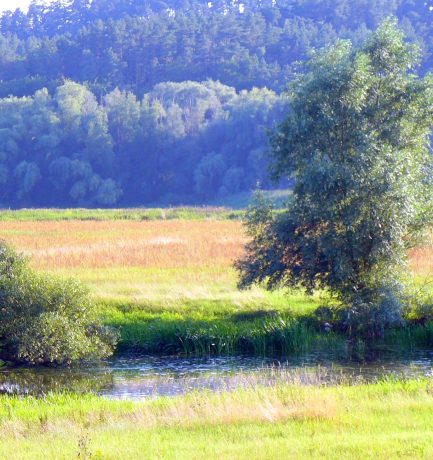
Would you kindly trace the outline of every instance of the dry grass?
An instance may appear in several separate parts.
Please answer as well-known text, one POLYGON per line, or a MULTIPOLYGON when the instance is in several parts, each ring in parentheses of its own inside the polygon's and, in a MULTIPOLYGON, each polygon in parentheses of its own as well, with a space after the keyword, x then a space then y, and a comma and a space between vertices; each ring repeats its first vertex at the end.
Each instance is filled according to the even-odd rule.
MULTIPOLYGON (((333 420, 341 411, 339 397, 335 392, 324 392, 300 391, 300 387, 277 386, 271 388, 259 387, 233 392, 198 392, 175 398, 160 398, 154 401, 134 404, 117 402, 102 403, 93 410, 85 409, 87 398, 83 399, 83 410, 75 414, 54 415, 47 412, 40 415, 36 421, 0 418, 0 440, 11 439, 22 439, 39 433, 54 434, 66 429, 70 431, 85 426, 93 426, 104 425, 118 429, 132 427, 136 429, 150 429, 158 427, 174 427, 179 426, 188 427, 204 425, 226 425, 242 423, 279 422, 290 420, 333 420)), ((68 398, 67 394, 65 397, 59 396, 56 405, 63 405, 68 398)), ((98 405, 98 401, 91 399, 92 404, 98 405)))
POLYGON ((431 244, 411 250, 409 255, 410 257, 410 266, 414 273, 421 275, 433 275, 433 245, 431 244))
MULTIPOLYGON (((49 270, 79 268, 90 268, 135 267, 161 269, 203 267, 229 267, 242 253, 246 239, 241 222, 231 221, 190 221, 186 220, 152 221, 78 221, 0 222, 0 237, 8 241, 30 256, 33 264, 36 268, 49 270)), ((433 245, 427 245, 411 251, 410 256, 411 268, 418 274, 433 274, 433 245)))
POLYGON ((2 222, 0 226, 0 237, 6 240, 31 257, 33 265, 40 269, 135 267, 152 268, 184 268, 229 265, 242 254, 245 238, 241 223, 226 221, 188 221, 177 220, 171 221, 136 222, 126 221, 96 222, 92 221, 48 222, 2 222))

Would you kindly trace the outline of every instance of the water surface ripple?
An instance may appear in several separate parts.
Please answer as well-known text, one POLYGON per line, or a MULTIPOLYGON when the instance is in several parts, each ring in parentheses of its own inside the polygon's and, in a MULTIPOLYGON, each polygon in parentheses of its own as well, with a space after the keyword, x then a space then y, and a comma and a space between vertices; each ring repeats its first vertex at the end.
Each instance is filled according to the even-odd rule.
POLYGON ((204 390, 219 391, 259 385, 274 385, 279 382, 302 384, 327 384, 368 382, 392 376, 399 377, 433 377, 433 350, 416 349, 408 352, 384 351, 373 353, 362 359, 321 352, 311 353, 305 356, 285 358, 280 360, 245 356, 234 356, 199 358, 127 355, 115 357, 96 365, 91 364, 68 368, 26 367, 4 368, 0 369, 0 393, 26 395, 24 394, 43 395, 51 391, 91 392, 111 398, 130 399, 140 399, 159 395, 173 396, 196 390, 204 390))

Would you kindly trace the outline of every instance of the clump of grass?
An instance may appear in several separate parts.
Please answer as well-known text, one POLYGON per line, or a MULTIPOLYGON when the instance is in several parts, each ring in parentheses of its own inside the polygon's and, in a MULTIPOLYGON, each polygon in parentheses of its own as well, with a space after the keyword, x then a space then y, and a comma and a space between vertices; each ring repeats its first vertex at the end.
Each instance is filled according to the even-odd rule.
POLYGON ((307 352, 312 347, 318 333, 304 322, 288 315, 276 314, 272 316, 244 321, 234 321, 229 318, 205 319, 185 319, 175 315, 160 316, 143 321, 135 321, 125 322, 118 316, 119 322, 111 319, 110 324, 115 325, 121 329, 121 337, 120 347, 129 350, 138 350, 148 353, 160 353, 171 354, 182 353, 190 355, 252 354, 265 356, 307 352))

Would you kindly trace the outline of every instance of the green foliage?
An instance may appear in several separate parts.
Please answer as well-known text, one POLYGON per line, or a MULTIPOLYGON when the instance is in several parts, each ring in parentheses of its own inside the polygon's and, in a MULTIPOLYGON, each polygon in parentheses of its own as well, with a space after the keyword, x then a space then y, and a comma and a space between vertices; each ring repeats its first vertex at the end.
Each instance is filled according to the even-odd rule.
POLYGON ((0 353, 13 360, 35 364, 68 364, 74 361, 101 358, 111 354, 117 339, 116 333, 111 329, 100 325, 95 308, 89 298, 87 291, 77 282, 70 280, 63 280, 35 273, 28 267, 26 259, 4 243, 0 241, 0 353))
POLYGON ((67 80, 50 94, 47 89, 38 90, 33 96, 23 98, 11 97, 0 99, 0 183, 2 187, 0 206, 111 206, 122 200, 127 204, 164 202, 172 205, 207 201, 216 196, 225 196, 241 191, 250 191, 258 180, 269 186, 265 171, 266 159, 263 154, 266 144, 266 130, 279 121, 287 106, 285 99, 266 89, 237 93, 234 89, 213 81, 158 84, 140 100, 132 93, 115 89, 104 96, 100 102, 86 86, 67 80))
POLYGON ((290 90, 291 112, 272 137, 272 173, 275 178, 288 176, 295 181, 293 199, 285 213, 274 215, 271 208, 261 199, 249 214, 248 228, 252 241, 247 248, 247 256, 237 264, 241 274, 241 286, 247 286, 255 282, 266 282, 269 289, 278 286, 303 286, 310 292, 317 288, 329 288, 347 307, 346 327, 349 332, 370 336, 383 335, 384 327, 401 324, 404 293, 401 273, 405 270, 406 250, 417 242, 423 230, 431 220, 432 165, 429 142, 433 111, 433 82, 432 77, 418 78, 413 69, 419 63, 417 47, 405 43, 402 32, 397 29, 393 20, 388 20, 358 49, 353 49, 350 42, 344 41, 314 54, 306 66, 306 73, 297 78, 290 90))
POLYGON ((268 187, 265 131, 281 120, 286 104, 280 93, 293 78, 310 51, 334 42, 337 37, 348 38, 358 45, 386 16, 395 15, 411 41, 419 41, 423 50, 422 73, 432 67, 433 34, 430 26, 433 15, 429 2, 406 0, 367 1, 363 0, 295 0, 230 2, 114 0, 72 1, 35 2, 28 11, 3 12, 0 21, 0 207, 38 206, 97 206, 201 203, 236 193, 249 192, 258 181, 268 187))

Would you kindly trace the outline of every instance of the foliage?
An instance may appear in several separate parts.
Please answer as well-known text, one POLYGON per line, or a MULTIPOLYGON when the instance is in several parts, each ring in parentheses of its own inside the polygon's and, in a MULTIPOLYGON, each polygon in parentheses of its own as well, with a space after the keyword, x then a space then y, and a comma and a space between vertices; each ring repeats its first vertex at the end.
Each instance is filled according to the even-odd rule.
POLYGON ((395 0, 368 1, 362 0, 284 0, 268 1, 248 0, 240 2, 189 0, 145 1, 141 0, 53 1, 47 3, 35 0, 26 13, 20 10, 3 12, 0 21, 0 207, 37 206, 96 206, 201 203, 251 190, 259 180, 264 188, 270 186, 266 173, 266 131, 279 121, 287 109, 285 99, 279 95, 294 77, 311 49, 318 49, 340 38, 348 38, 358 45, 386 16, 395 15, 411 41, 419 41, 423 51, 422 73, 432 67, 433 45, 431 1, 395 0))
POLYGON ((267 1, 249 0, 241 1, 167 0, 163 2, 135 0, 53 1, 46 5, 39 1, 33 1, 27 13, 18 10, 3 13, 0 23, 0 90, 2 94, 28 95, 65 77, 81 83, 90 82, 100 94, 118 87, 140 96, 160 82, 215 79, 238 90, 264 86, 281 91, 296 69, 296 62, 304 59, 311 48, 318 48, 330 43, 338 37, 360 41, 385 18, 390 15, 397 16, 405 30, 414 39, 419 39, 426 53, 425 68, 431 67, 433 43, 430 23, 432 19, 431 1, 395 0, 368 1, 362 0, 285 0, 267 1))
POLYGON ((394 21, 390 20, 383 23, 359 49, 353 49, 350 42, 342 41, 323 51, 314 54, 306 66, 307 72, 296 80, 290 88, 291 111, 272 139, 273 150, 271 167, 274 177, 289 176, 295 180, 293 199, 285 213, 274 216, 271 207, 262 201, 250 212, 248 226, 251 239, 246 258, 238 263, 242 287, 264 280, 270 289, 278 285, 295 286, 302 285, 310 292, 317 288, 327 288, 347 306, 347 327, 350 332, 369 336, 383 335, 383 328, 401 323, 404 294, 400 273, 404 270, 407 249, 416 243, 423 229, 431 218, 431 157, 429 149, 429 136, 432 123, 433 81, 431 77, 418 78, 413 69, 419 60, 416 46, 405 43, 402 32, 396 29, 394 21))
POLYGON ((163 201, 173 204, 205 201, 217 195, 222 197, 237 192, 251 190, 259 179, 267 186, 264 152, 266 144, 266 130, 280 120, 286 108, 285 99, 266 89, 238 93, 232 88, 210 81, 203 82, 161 83, 139 100, 131 93, 115 89, 98 102, 95 96, 87 87, 67 80, 52 93, 45 89, 39 90, 32 97, 0 99, 0 205, 15 206, 111 206, 119 202, 129 204, 163 201))
POLYGON ((75 281, 58 279, 33 272, 28 266, 26 259, 5 243, 0 242, 0 352, 15 360, 35 364, 65 364, 80 360, 100 358, 111 354, 116 340, 116 334, 109 328, 102 327, 98 320, 95 309, 90 300, 87 292, 75 281))

